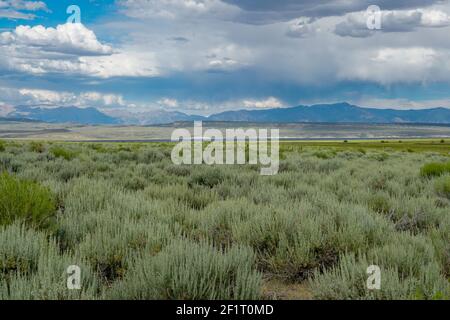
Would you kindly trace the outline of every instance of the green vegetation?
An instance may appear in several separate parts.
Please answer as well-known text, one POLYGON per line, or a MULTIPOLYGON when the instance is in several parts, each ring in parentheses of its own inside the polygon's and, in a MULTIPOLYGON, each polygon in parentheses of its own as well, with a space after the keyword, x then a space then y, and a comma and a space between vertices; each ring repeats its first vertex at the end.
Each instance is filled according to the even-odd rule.
POLYGON ((450 176, 445 176, 436 181, 435 188, 438 194, 449 199, 450 199, 450 176))
POLYGON ((0 299, 258 299, 280 297, 284 287, 302 286, 297 298, 334 299, 450 299, 450 176, 446 170, 450 149, 447 143, 398 140, 381 142, 296 142, 282 143, 279 175, 261 177, 259 167, 254 165, 218 166, 175 166, 170 159, 172 145, 168 143, 20 143, 5 142, 0 153, 0 229, 0 299), (66 268, 76 264, 82 269, 82 290, 66 290, 66 268), (371 265, 381 266, 381 291, 366 289, 367 269, 371 265))
POLYGON ((11 176, 7 173, 0 174, 0 225, 5 225, 10 224, 17 220, 20 220, 31 225, 40 226, 48 222, 48 220, 55 212, 55 206, 52 195, 48 189, 29 181, 22 181, 11 176))
POLYGON ((441 176, 442 175, 446 173, 450 173, 450 162, 446 163, 429 163, 425 165, 421 168, 421 172, 422 176, 429 177, 441 176))
POLYGON ((44 144, 42 142, 32 141, 30 144, 30 151, 33 152, 39 153, 43 153, 45 150, 44 144))
POLYGON ((51 148, 50 152, 54 155, 53 156, 57 158, 62 158, 66 160, 71 160, 76 157, 76 153, 73 151, 65 149, 66 148, 56 146, 56 147, 51 148))

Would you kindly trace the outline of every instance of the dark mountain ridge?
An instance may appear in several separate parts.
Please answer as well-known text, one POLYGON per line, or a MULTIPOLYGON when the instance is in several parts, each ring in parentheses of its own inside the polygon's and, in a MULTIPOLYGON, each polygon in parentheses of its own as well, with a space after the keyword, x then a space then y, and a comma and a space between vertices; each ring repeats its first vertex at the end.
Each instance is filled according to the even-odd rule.
POLYGON ((417 110, 404 110, 386 109, 364 108, 351 105, 347 103, 339 103, 337 104, 323 104, 311 106, 300 106, 289 108, 268 109, 260 110, 250 110, 228 111, 210 116, 207 120, 216 121, 237 121, 260 122, 279 122, 283 123, 292 122, 318 122, 341 123, 446 123, 450 123, 450 109, 440 108, 417 110))
POLYGON ((195 115, 190 115, 176 111, 157 110, 135 114, 125 111, 110 112, 106 114, 94 108, 63 107, 49 108, 22 106, 16 107, 14 112, 8 114, 8 118, 17 118, 54 123, 68 123, 108 125, 120 124, 127 125, 144 125, 167 124, 176 122, 203 121, 229 122, 278 123, 367 123, 390 124, 394 123, 401 124, 416 123, 425 124, 450 124, 450 109, 442 108, 411 110, 363 108, 346 103, 336 103, 334 104, 322 104, 310 106, 301 106, 286 108, 226 111, 206 117, 195 115))

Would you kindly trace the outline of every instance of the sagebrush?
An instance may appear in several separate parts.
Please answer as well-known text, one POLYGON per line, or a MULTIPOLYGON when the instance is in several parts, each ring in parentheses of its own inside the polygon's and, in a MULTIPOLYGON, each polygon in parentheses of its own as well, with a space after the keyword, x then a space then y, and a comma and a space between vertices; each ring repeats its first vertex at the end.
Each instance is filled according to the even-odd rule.
POLYGON ((449 153, 412 152, 382 148, 350 148, 350 142, 338 148, 306 146, 294 143, 281 144, 280 173, 274 176, 260 176, 258 165, 220 166, 175 166, 170 159, 172 144, 156 143, 105 144, 87 143, 22 143, 2 142, 0 150, 0 299, 254 299, 283 297, 282 293, 271 292, 270 283, 275 279, 285 284, 302 283, 315 299, 448 299, 450 295, 450 190, 447 169, 449 153), (370 291, 365 286, 366 268, 374 263, 382 269, 382 287, 380 291, 370 291), (82 270, 82 289, 73 291, 66 289, 66 267, 77 264, 82 270))

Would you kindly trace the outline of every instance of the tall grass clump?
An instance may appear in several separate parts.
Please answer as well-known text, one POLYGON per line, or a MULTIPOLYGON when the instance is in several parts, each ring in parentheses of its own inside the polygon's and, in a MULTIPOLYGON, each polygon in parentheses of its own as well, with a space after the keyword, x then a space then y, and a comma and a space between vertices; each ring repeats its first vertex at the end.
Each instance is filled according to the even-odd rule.
POLYGON ((191 186, 198 185, 211 188, 221 183, 225 178, 224 174, 219 168, 215 168, 204 167, 202 170, 193 174, 189 181, 189 185, 191 186))
POLYGON ((16 220, 21 220, 33 226, 41 227, 47 224, 49 220, 55 213, 56 207, 53 195, 48 189, 34 182, 24 180, 20 180, 7 173, 0 174, 0 225, 7 225, 12 223, 16 220))
POLYGON ((438 194, 443 197, 449 198, 450 200, 450 175, 441 178, 435 182, 435 189, 438 194))
POLYGON ((253 267, 255 257, 250 249, 243 247, 235 247, 225 252, 218 251, 211 245, 204 243, 195 243, 184 240, 175 241, 156 256, 142 256, 137 258, 124 280, 118 283, 107 293, 107 297, 115 299, 180 299, 184 300, 207 299, 231 299, 235 300, 246 299, 256 299, 260 297, 261 283, 261 275, 253 267))
POLYGON ((15 300, 19 299, 32 300, 80 299, 94 298, 98 290, 96 277, 81 257, 74 257, 67 254, 61 254, 55 241, 40 231, 29 230, 24 226, 16 223, 9 226, 0 227, 0 300, 10 299, 15 300), (78 265, 82 271, 82 277, 81 290, 67 290, 67 268, 71 265, 78 265))
POLYGON ((434 249, 430 242, 425 237, 414 237, 404 234, 399 236, 393 236, 386 245, 371 249, 367 253, 351 254, 346 254, 341 257, 340 262, 337 266, 322 273, 317 272, 311 282, 311 286, 316 299, 399 299, 403 300, 418 299, 450 299, 450 284, 445 278, 442 267, 434 253, 434 249), (381 290, 368 290, 366 283, 368 276, 366 272, 369 265, 378 265, 381 270, 381 290))
POLYGON ((77 153, 73 151, 69 150, 59 146, 55 146, 50 149, 50 153, 53 154, 54 157, 58 158, 62 158, 68 161, 73 159, 76 157, 77 153))
POLYGON ((37 270, 40 250, 45 251, 48 247, 45 236, 35 231, 28 231, 23 225, 13 224, 14 225, 1 227, 0 232, 0 279, 4 279, 13 273, 31 274, 37 270))
POLYGON ((450 163, 442 163, 432 162, 434 163, 429 163, 424 165, 421 169, 420 171, 421 175, 428 178, 433 177, 440 176, 446 173, 450 173, 450 163))
POLYGON ((29 146, 29 149, 31 152, 42 153, 45 151, 45 147, 43 143, 42 142, 32 141, 29 146))

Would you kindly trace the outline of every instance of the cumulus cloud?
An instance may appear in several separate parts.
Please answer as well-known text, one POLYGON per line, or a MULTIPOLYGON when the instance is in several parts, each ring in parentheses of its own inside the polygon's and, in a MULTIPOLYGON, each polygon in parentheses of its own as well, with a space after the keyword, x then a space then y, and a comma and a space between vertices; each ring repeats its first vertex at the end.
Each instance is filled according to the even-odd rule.
MULTIPOLYGON (((127 106, 127 103, 121 94, 103 93, 92 91, 76 93, 67 91, 58 91, 42 89, 28 88, 9 88, 1 87, 0 92, 2 98, 6 100, 5 105, 9 106, 14 105, 41 106, 39 107, 49 108, 75 106, 82 108, 86 107, 109 108, 118 108, 127 106)), ((7 110, 11 111, 11 107, 7 110)))
POLYGON ((101 78, 124 77, 151 77, 158 76, 160 73, 156 64, 153 54, 145 52, 135 51, 131 48, 122 48, 121 52, 110 56, 98 57, 80 57, 77 62, 71 65, 71 69, 73 73, 78 73, 101 78))
POLYGON ((416 9, 418 10, 394 11, 381 11, 381 30, 370 30, 367 26, 367 20, 368 18, 365 12, 351 13, 346 16, 346 20, 338 24, 335 29, 335 33, 340 36, 361 37, 368 37, 374 35, 377 31, 386 32, 410 32, 420 27, 427 28, 425 27, 433 28, 446 27, 450 25, 450 17, 445 11, 436 10, 416 9))
POLYGON ((43 26, 18 26, 13 31, 0 33, 0 54, 9 58, 0 61, 0 68, 8 72, 17 72, 34 74, 38 75, 50 73, 58 73, 68 75, 78 75, 103 78, 126 76, 132 77, 151 76, 158 74, 152 62, 152 53, 137 52, 130 48, 121 48, 121 50, 113 50, 111 46, 103 44, 98 40, 94 32, 83 25, 67 23, 63 25, 59 25, 55 28, 47 28, 43 26))
POLYGON ((33 104, 31 105, 37 104, 50 105, 67 104, 73 102, 75 98, 73 94, 66 92, 59 92, 47 90, 33 89, 29 89, 23 88, 25 89, 19 89, 18 91, 22 98, 25 104, 33 104))
POLYGON ((0 44, 5 45, 19 47, 29 47, 38 48, 42 51, 85 56, 94 55, 108 55, 113 53, 112 48, 99 42, 94 32, 88 29, 84 25, 77 23, 68 23, 63 25, 59 25, 55 28, 47 28, 41 25, 33 27, 23 25, 16 27, 14 31, 10 32, 4 32, 0 34, 0 44))
POLYGON ((247 108, 281 108, 283 105, 281 101, 274 97, 269 97, 269 98, 261 100, 245 100, 243 101, 243 105, 247 108))

